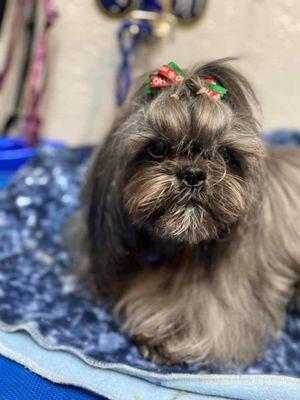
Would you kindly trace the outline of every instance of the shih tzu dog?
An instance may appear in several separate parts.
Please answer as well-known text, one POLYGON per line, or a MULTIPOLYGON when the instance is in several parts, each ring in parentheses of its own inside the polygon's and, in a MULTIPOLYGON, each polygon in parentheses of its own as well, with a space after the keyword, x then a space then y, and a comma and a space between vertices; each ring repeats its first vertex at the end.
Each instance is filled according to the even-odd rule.
POLYGON ((240 363, 244 365, 256 359, 266 342, 280 331, 284 320, 286 306, 295 285, 300 279, 300 150, 290 148, 265 148, 262 142, 256 117, 256 101, 254 93, 245 78, 228 65, 228 60, 219 60, 184 71, 171 63, 150 76, 141 78, 117 117, 105 141, 95 153, 84 189, 82 240, 89 270, 101 296, 114 302, 116 316, 121 316, 122 328, 137 340, 145 357, 159 363, 196 362, 240 363))

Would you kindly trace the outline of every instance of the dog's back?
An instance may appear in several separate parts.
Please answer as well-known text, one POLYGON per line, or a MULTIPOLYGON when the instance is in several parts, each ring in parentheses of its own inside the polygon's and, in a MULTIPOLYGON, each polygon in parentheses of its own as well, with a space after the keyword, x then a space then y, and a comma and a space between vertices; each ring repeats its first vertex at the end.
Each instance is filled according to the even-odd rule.
MULTIPOLYGON (((277 187, 277 192, 282 194, 289 202, 292 201, 294 208, 298 209, 299 223, 300 221, 300 147, 272 147, 267 149, 266 163, 268 174, 268 178, 267 182, 273 186, 277 187)), ((277 200, 273 198, 273 202, 277 200)))
MULTIPOLYGON (((279 163, 283 162, 286 163, 291 164, 297 168, 298 168, 300 175, 300 147, 290 147, 284 146, 286 147, 272 147, 268 148, 268 159, 279 161, 279 163)), ((300 185, 300 180, 298 182, 300 185)))
POLYGON ((300 148, 294 147, 275 147, 267 149, 266 164, 265 195, 265 210, 264 215, 267 220, 266 226, 266 236, 269 236, 269 241, 273 243, 273 250, 275 244, 285 252, 289 256, 284 263, 292 263, 290 272, 294 271, 299 277, 300 271, 300 174, 300 148), (272 236, 276 235, 276 240, 272 236))

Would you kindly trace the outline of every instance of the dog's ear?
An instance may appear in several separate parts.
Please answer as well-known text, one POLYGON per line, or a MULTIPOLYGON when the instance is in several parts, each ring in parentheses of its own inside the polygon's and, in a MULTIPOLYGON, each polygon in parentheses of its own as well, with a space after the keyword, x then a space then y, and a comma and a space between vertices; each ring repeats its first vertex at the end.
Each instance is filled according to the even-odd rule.
POLYGON ((123 145, 116 140, 115 132, 121 123, 116 121, 110 133, 102 145, 95 152, 87 176, 83 190, 83 201, 84 225, 83 230, 85 233, 84 248, 87 255, 88 269, 92 274, 100 293, 108 297, 113 296, 122 289, 121 288, 131 272, 132 267, 128 266, 128 250, 126 246, 127 240, 130 232, 123 206, 122 193, 122 183, 124 170, 124 166, 120 149, 123 145))
POLYGON ((102 293, 108 296, 120 291, 133 271, 132 259, 128 256, 129 250, 127 244, 133 245, 135 239, 134 230, 129 223, 124 211, 122 191, 125 173, 128 161, 125 149, 126 132, 126 122, 131 117, 150 99, 146 85, 146 74, 137 79, 124 105, 120 108, 109 133, 104 141, 94 153, 83 190, 84 216, 85 225, 83 229, 85 237, 84 244, 87 255, 89 271, 94 275, 98 287, 102 293))

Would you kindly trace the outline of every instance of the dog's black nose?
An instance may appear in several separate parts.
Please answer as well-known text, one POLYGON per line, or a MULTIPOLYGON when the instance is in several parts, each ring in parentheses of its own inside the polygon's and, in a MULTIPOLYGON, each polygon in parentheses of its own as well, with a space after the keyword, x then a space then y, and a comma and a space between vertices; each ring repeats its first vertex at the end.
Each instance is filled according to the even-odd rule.
POLYGON ((181 174, 181 178, 183 182, 187 187, 196 188, 201 186, 204 182, 206 178, 206 172, 203 171, 198 169, 192 168, 185 171, 181 174))

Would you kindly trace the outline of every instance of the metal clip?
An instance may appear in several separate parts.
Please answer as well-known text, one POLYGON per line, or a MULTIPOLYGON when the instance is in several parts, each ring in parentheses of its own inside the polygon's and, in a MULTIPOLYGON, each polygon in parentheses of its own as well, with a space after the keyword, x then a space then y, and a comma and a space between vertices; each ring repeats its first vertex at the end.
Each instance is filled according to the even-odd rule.
POLYGON ((160 38, 167 36, 171 31, 177 22, 177 18, 173 14, 167 13, 159 13, 150 11, 138 10, 134 10, 129 14, 129 18, 134 22, 139 21, 147 21, 151 23, 153 27, 155 37, 160 38))

